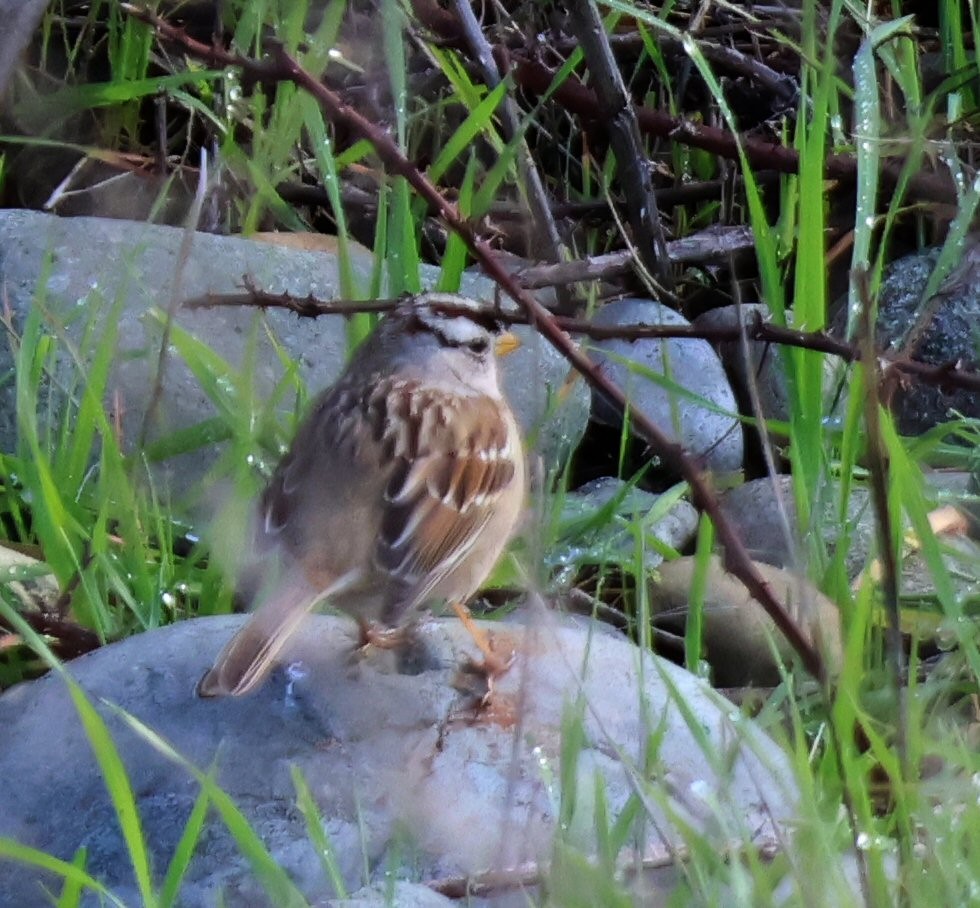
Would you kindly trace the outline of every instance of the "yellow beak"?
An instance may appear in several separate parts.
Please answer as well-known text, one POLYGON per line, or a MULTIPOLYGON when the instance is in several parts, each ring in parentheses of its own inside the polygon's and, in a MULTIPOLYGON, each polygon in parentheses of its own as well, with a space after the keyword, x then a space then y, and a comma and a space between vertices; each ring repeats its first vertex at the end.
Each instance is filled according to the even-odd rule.
POLYGON ((503 333, 497 338, 495 346, 495 353, 497 357, 504 357, 512 353, 520 347, 521 343, 519 339, 513 332, 508 331, 503 333))

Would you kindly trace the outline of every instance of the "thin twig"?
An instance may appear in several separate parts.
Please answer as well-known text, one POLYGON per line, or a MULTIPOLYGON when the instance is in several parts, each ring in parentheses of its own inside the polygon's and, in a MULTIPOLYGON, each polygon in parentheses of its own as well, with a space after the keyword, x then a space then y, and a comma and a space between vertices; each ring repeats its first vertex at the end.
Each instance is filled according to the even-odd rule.
MULTIPOLYGON (((808 332, 776 325, 767 321, 758 313, 751 313, 742 325, 719 325, 705 326, 683 325, 598 325, 587 320, 556 315, 550 316, 561 331, 595 340, 615 339, 626 340, 678 338, 707 340, 715 343, 738 341, 743 333, 750 340, 827 353, 848 362, 858 362, 863 356, 860 346, 822 332, 808 332)), ((258 289, 246 275, 243 279, 244 291, 232 293, 211 293, 184 300, 184 308, 191 309, 248 306, 260 308, 284 309, 304 318, 362 313, 385 313, 394 309, 400 299, 323 301, 311 295, 299 297, 288 294, 276 294, 258 289)), ((903 354, 877 350, 875 356, 884 365, 879 377, 882 382, 892 382, 902 375, 936 386, 980 391, 980 370, 959 363, 933 364, 909 358, 903 354)), ((534 324, 534 319, 525 312, 497 309, 493 314, 504 324, 534 324)), ((449 315, 457 311, 449 305, 442 307, 449 315)), ((522 273, 516 277, 523 287, 522 273)))
MULTIPOLYGON (((567 252, 559 235, 552 212, 551 203, 525 138, 521 133, 517 106, 508 91, 500 107, 500 120, 502 132, 507 142, 518 142, 517 161, 530 212, 532 229, 525 246, 527 255, 546 258, 550 262, 561 262, 567 252)), ((488 88, 494 89, 502 82, 491 47, 484 36, 469 0, 456 0, 456 10, 463 28, 466 41, 488 88)), ((562 294, 561 305, 563 310, 572 311, 572 301, 568 292, 562 294)))
POLYGON ((178 252, 173 281, 157 358, 157 367, 146 409, 144 413, 139 435, 139 448, 145 448, 162 396, 169 356, 170 340, 173 322, 180 306, 184 272, 189 259, 193 242, 203 206, 207 181, 207 159, 206 152, 202 147, 198 184, 193 203, 186 219, 184 230, 178 252))
POLYGON ((867 428, 867 452, 870 493, 875 513, 881 571, 879 587, 888 621, 886 631, 888 660, 891 667, 893 692, 896 698, 896 748, 904 781, 914 777, 910 774, 906 720, 906 687, 903 682, 906 672, 900 617, 899 588, 899 571, 888 488, 890 467, 881 425, 880 412, 882 401, 880 396, 881 380, 879 361, 873 346, 876 309, 873 305, 868 274, 863 268, 856 273, 862 305, 861 343, 864 353, 862 357, 866 381, 864 414, 867 428))

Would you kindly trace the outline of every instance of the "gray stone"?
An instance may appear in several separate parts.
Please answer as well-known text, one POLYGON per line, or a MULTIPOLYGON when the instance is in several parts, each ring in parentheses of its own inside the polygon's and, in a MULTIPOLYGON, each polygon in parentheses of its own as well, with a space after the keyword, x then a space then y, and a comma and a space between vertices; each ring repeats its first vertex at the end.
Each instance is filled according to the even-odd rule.
POLYGON ((554 471, 570 457, 585 432, 592 404, 591 388, 569 365, 563 356, 534 329, 524 326, 513 326, 510 330, 521 340, 521 346, 501 360, 502 383, 507 398, 518 417, 530 450, 541 456, 545 470, 554 471))
POLYGON ((641 526, 643 534, 643 562, 648 571, 654 569, 665 559, 652 540, 679 551, 694 539, 698 522, 698 513, 691 503, 681 498, 665 507, 657 504, 661 496, 635 487, 627 490, 625 481, 614 477, 600 477, 567 494, 563 504, 562 522, 589 521, 602 509, 618 498, 608 519, 587 534, 576 533, 567 549, 559 546, 554 554, 555 563, 598 563, 621 562, 632 564, 636 557, 637 545, 636 532, 641 526))
MULTIPOLYGON (((827 545, 828 554, 833 555, 842 544, 846 546, 844 564, 848 578, 854 581, 870 563, 877 548, 875 520, 868 489, 863 486, 852 486, 847 508, 847 520, 842 528, 839 516, 839 482, 827 481, 819 492, 812 511, 810 528, 799 526, 791 477, 779 476, 774 480, 763 478, 746 483, 727 492, 720 499, 721 509, 752 556, 765 563, 789 568, 806 563, 805 539, 818 535, 827 545), (790 525, 791 539, 787 539, 777 498, 781 499, 790 525)), ((925 503, 930 510, 945 509, 934 516, 934 530, 940 542, 940 553, 949 575, 949 582, 955 595, 965 600, 976 595, 980 585, 980 545, 968 535, 971 525, 975 535, 977 522, 971 511, 977 496, 969 492, 970 474, 955 472, 936 471, 925 473, 925 503)), ((900 586, 903 596, 926 597, 936 596, 936 584, 932 571, 917 545, 906 546, 899 563, 901 574, 900 586)), ((906 518, 902 524, 907 530, 910 525, 906 518)))
MULTIPOLYGON (((878 296, 878 312, 875 330, 877 344, 885 348, 892 347, 903 355, 935 365, 954 363, 976 366, 980 360, 977 337, 977 325, 980 320, 980 244, 974 239, 965 248, 961 261, 936 292, 925 302, 921 298, 940 255, 940 248, 933 248, 898 259, 886 267, 878 296)), ((901 433, 908 435, 920 435, 937 425, 956 418, 957 413, 970 418, 980 418, 980 394, 973 390, 940 387, 936 384, 915 380, 895 383, 889 399, 901 433)), ((846 306, 843 301, 833 327, 837 333, 843 333, 846 320, 846 306)))
MULTIPOLYGON (((625 340, 611 339, 599 341, 596 360, 607 375, 622 387, 634 405, 695 455, 702 457, 709 468, 721 472, 736 471, 742 467, 743 439, 734 395, 718 356, 706 341, 697 338, 625 340), (684 395, 668 390, 630 367, 624 358, 655 374, 661 375, 717 408, 711 409, 684 395)), ((681 315, 654 301, 628 298, 603 305, 594 322, 600 325, 689 325, 681 315)), ((593 416, 604 422, 617 426, 620 420, 610 404, 596 395, 593 416)))
MULTIPOLYGON (((354 627, 349 618, 313 617, 288 652, 289 668, 278 670, 260 690, 248 697, 203 701, 194 695, 196 681, 243 619, 232 616, 183 622, 105 647, 70 664, 69 670, 107 721, 133 787, 156 874, 168 865, 199 787, 187 771, 164 756, 105 705, 109 700, 154 730, 192 764, 209 771, 242 811, 276 861, 308 898, 330 899, 331 891, 297 806, 290 768, 301 770, 315 799, 348 891, 397 879, 418 882, 454 880, 527 865, 547 868, 563 802, 563 841, 586 854, 595 851, 595 784, 602 782, 609 817, 615 817, 641 792, 647 819, 637 825, 626 861, 670 857, 686 823, 726 847, 784 842, 796 798, 791 768, 781 750, 697 678, 608 634, 560 626, 544 611, 523 624, 484 624, 498 653, 515 652, 515 663, 497 684, 491 706, 477 715, 452 684, 462 660, 480 655, 457 621, 430 621, 420 635, 438 667, 413 676, 397 674, 392 653, 373 650, 353 659, 354 627), (581 748, 570 750, 560 731, 573 712, 580 717, 581 748)), ((0 695, 0 722, 6 741, 0 752, 0 835, 68 860, 84 845, 88 869, 127 904, 138 904, 131 868, 106 789, 62 678, 49 676, 0 695)), ((210 812, 179 897, 183 908, 224 904, 242 906, 269 904, 215 811, 210 812)), ((0 861, 0 906, 40 904, 42 882, 59 890, 55 876, 23 865, 0 861)), ((496 899, 485 892, 486 905, 514 904, 496 899)))
MULTIPOLYGON (((107 405, 119 404, 124 443, 134 450, 152 392, 162 334, 162 321, 149 315, 190 297, 239 291, 244 278, 263 291, 329 299, 341 294, 337 256, 232 237, 195 233, 184 262, 181 248, 185 231, 164 226, 97 218, 64 219, 30 211, 0 210, 0 284, 18 330, 33 307, 42 312, 47 331, 66 334, 86 363, 118 305, 118 340, 107 405), (88 325, 98 326, 87 342, 82 340, 88 325)), ((176 323, 231 364, 227 385, 217 383, 218 407, 183 358, 172 350, 168 357, 158 414, 148 438, 153 441, 213 418, 223 406, 235 414, 242 408, 233 392, 236 371, 254 387, 257 400, 268 401, 284 379, 281 351, 296 360, 300 380, 313 392, 331 384, 342 370, 347 348, 344 318, 335 316, 307 320, 277 309, 261 314, 241 308, 178 311, 176 323)), ((569 395, 557 393, 568 371, 559 355, 526 331, 526 350, 503 359, 504 380, 521 425, 550 464, 569 453, 584 432, 590 400, 589 390, 579 381, 569 395)), ((210 443, 153 465, 158 490, 185 494, 184 501, 192 510, 203 501, 196 484, 220 458, 222 445, 210 443)), ((14 451, 17 426, 10 345, 0 344, 0 450, 14 451)), ((77 384, 79 376, 68 349, 60 344, 55 386, 77 384)), ((480 275, 465 275, 462 292, 478 299, 493 300, 494 284, 480 275)), ((355 279, 366 287, 373 257, 359 252, 353 256, 355 279)), ((295 412, 298 388, 288 382, 276 405, 280 413, 295 412)), ((439 270, 422 265, 423 285, 434 286, 439 270)), ((65 412, 63 399, 52 412, 65 412)), ((257 460, 269 456, 256 449, 257 460)))
POLYGON ((803 543, 808 534, 816 534, 828 544, 828 550, 833 553, 842 540, 846 547, 845 566, 848 577, 854 579, 865 566, 875 543, 875 527, 868 491, 862 486, 853 486, 848 503, 846 524, 842 527, 838 514, 839 487, 835 481, 828 481, 819 492, 811 510, 811 526, 802 526, 798 520, 791 477, 782 475, 772 478, 762 478, 748 482, 725 493, 720 500, 721 509, 750 554, 755 559, 781 567, 795 567, 808 561, 803 543), (788 522, 788 538, 783 512, 788 522))
MULTIPOLYGON (((748 404, 751 400, 750 383, 756 390, 762 415, 766 419, 788 421, 790 412, 784 367, 780 349, 777 345, 762 341, 747 340, 748 361, 744 355, 741 340, 719 342, 715 346, 728 373, 733 379, 748 416, 755 416, 748 404)), ((731 305, 710 310, 697 317, 692 324, 700 328, 733 328, 742 323, 749 327, 758 317, 767 322, 771 320, 771 313, 767 305, 755 304, 731 305)))

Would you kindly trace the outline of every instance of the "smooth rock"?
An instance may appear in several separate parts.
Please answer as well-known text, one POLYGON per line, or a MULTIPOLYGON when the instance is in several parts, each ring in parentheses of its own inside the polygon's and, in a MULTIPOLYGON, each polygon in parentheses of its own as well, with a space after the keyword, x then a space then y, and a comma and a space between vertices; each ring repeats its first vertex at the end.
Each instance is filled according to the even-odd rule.
MULTIPOLYGON (((748 360, 744 355, 741 340, 723 341, 714 345, 735 386, 745 416, 755 417, 751 405, 750 384, 757 393, 762 416, 768 420, 788 421, 790 414, 784 366, 780 349, 776 344, 749 339, 747 343, 748 360)), ((706 312, 695 318, 693 324, 700 328, 733 328, 741 324, 752 325, 758 317, 767 323, 772 317, 768 306, 762 303, 724 306, 706 312)))
POLYGON ((635 563, 637 550, 637 533, 642 532, 643 562, 646 569, 653 570, 665 559, 658 545, 677 551, 692 542, 697 530, 698 512, 686 499, 680 499, 665 505, 663 497, 635 487, 628 489, 626 481, 613 477, 600 477, 568 493, 563 502, 562 523, 567 529, 563 535, 570 540, 567 547, 559 543, 554 553, 554 564, 619 563, 629 566, 635 563), (608 515, 597 521, 597 516, 604 508, 609 510, 608 515))
MULTIPOLYGON (((596 849, 595 784, 605 788, 605 816, 616 817, 646 784, 656 789, 643 797, 648 816, 631 837, 629 863, 653 854, 661 859, 682 841, 685 823, 718 840, 718 848, 785 842, 797 795, 790 765, 780 749, 699 679, 611 635, 558 626, 553 613, 543 613, 526 624, 484 624, 498 652, 515 651, 515 664, 497 683, 491 708, 474 717, 470 700, 451 686, 462 660, 480 655, 458 621, 430 621, 421 635, 438 668, 412 676, 395 673, 393 653, 374 650, 352 660, 355 630, 349 618, 315 616, 289 649, 290 664, 249 697, 203 701, 194 696, 195 683, 242 619, 236 616, 187 621, 108 646, 71 663, 69 669, 106 720, 134 789, 157 880, 173 854, 199 787, 189 774, 128 727, 102 700, 111 701, 156 731, 178 752, 214 777, 260 834, 269 852, 308 898, 329 899, 331 891, 297 805, 290 768, 301 771, 316 800, 348 891, 394 878, 417 882, 472 877, 529 863, 547 868, 563 802, 563 841, 587 855, 596 849), (562 727, 573 713, 581 717, 581 748, 563 749, 562 727)), ((6 741, 0 752, 0 834, 69 861, 81 846, 87 849, 87 868, 127 904, 139 903, 131 869, 107 791, 62 678, 51 675, 0 695, 0 722, 6 741)), ((186 908, 223 904, 246 906, 269 904, 232 838, 214 811, 209 814, 178 900, 186 908)), ((41 883, 60 890, 56 876, 18 864, 0 861, 0 906, 41 904, 41 883)), ((516 904, 487 896, 486 905, 516 904)))
MULTIPOLYGON (((336 255, 238 238, 196 233, 182 265, 182 229, 100 218, 60 218, 32 211, 4 210, 0 212, 0 286, 19 330, 32 307, 40 307, 49 330, 62 330, 77 345, 83 362, 89 362, 114 308, 118 306, 118 336, 107 406, 118 396, 124 444, 134 449, 153 390, 162 331, 161 321, 148 315, 152 308, 163 311, 174 302, 211 293, 239 292, 244 278, 263 291, 329 300, 341 294, 336 255), (86 342, 81 339, 90 323, 99 327, 86 342)), ((176 323, 229 362, 228 390, 238 381, 254 387, 257 401, 269 401, 284 378, 283 352, 296 361, 300 378, 312 394, 331 384, 341 372, 348 351, 344 320, 340 315, 307 320, 278 309, 260 313, 237 307, 179 311, 176 323)), ((591 396, 584 382, 577 382, 568 394, 560 391, 568 370, 561 357, 528 331, 526 349, 502 360, 504 382, 521 425, 550 466, 574 448, 585 429, 591 396)), ((172 351, 167 363, 157 417, 149 437, 151 441, 214 418, 219 411, 183 357, 172 351)), ((153 464, 158 491, 183 494, 183 503, 192 511, 201 507, 202 497, 195 485, 219 459, 223 446, 207 442, 200 448, 153 464)), ((0 345, 0 450, 15 451, 17 427, 12 363, 9 344, 0 345)), ((462 293, 492 302, 494 286, 486 277, 465 274, 462 293)), ((79 379, 71 356, 58 344, 58 377, 68 388, 79 379)), ((372 256, 357 251, 352 257, 355 279, 366 287, 373 264, 372 256)), ((288 382, 276 405, 280 416, 294 413, 298 388, 288 382)), ((422 265, 422 285, 433 286, 438 278, 438 268, 422 265)), ((230 393, 220 404, 236 413, 244 406, 230 393)), ((268 453, 256 452, 257 459, 268 459, 268 453)))
POLYGON ((852 579, 858 575, 866 564, 875 542, 875 527, 867 488, 853 485, 847 507, 847 524, 842 529, 838 514, 839 491, 836 483, 828 483, 821 491, 812 509, 812 527, 801 526, 798 519, 791 476, 781 475, 753 480, 728 491, 720 499, 721 509, 753 559, 782 567, 793 567, 803 561, 799 555, 806 553, 802 543, 808 533, 818 533, 833 554, 843 537, 846 548, 845 564, 848 577, 852 579), (788 539, 782 513, 788 519, 789 535, 788 539))
POLYGON ((563 356, 535 330, 526 326, 514 325, 510 329, 519 339, 522 345, 500 361, 503 390, 520 421, 529 450, 540 456, 546 471, 552 472, 564 464, 574 451, 585 432, 592 404, 592 389, 569 365, 563 356))
MULTIPOLYGON (((724 569, 718 556, 712 556, 708 566, 703 605, 702 639, 705 658, 711 666, 713 683, 719 687, 773 686, 780 681, 779 661, 789 664, 793 656, 792 648, 763 609, 738 579, 724 569)), ((809 643, 820 651, 831 675, 835 675, 842 664, 842 642, 839 610, 834 602, 820 592, 805 578, 784 569, 758 562, 755 566, 809 643)), ((663 564, 648 583, 649 599, 655 627, 676 636, 684 635, 690 610, 690 598, 696 563, 695 557, 684 557, 663 564)))
MULTIPOLYGON (((634 405, 695 455, 702 458, 710 469, 720 472, 738 471, 742 466, 743 440, 734 394, 718 356, 706 341, 697 338, 628 340, 608 339, 597 342, 595 359, 606 375, 622 387, 634 405), (624 360, 631 361, 641 368, 662 376, 705 400, 719 412, 662 386, 631 368, 624 360)), ((653 300, 626 298, 604 305, 594 319, 596 324, 607 326, 645 325, 689 325, 681 315, 653 300)), ((615 426, 620 424, 620 418, 609 403, 596 395, 592 414, 598 420, 615 426)))

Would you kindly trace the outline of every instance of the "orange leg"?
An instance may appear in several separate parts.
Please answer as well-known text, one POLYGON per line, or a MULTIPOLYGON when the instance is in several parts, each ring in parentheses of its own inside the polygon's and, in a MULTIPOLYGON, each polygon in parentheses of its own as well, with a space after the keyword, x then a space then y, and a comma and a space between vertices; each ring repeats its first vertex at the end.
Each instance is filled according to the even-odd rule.
POLYGON ((494 680, 508 671, 514 660, 513 654, 506 658, 501 657, 494 649, 489 635, 481 628, 477 626, 466 606, 457 602, 452 602, 451 607, 462 623, 483 655, 483 660, 479 663, 471 662, 462 669, 465 674, 480 676, 485 680, 486 691, 481 700, 481 705, 486 705, 492 697, 494 680))

